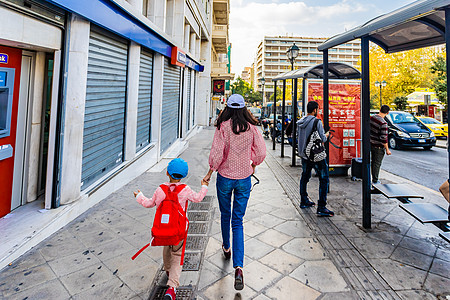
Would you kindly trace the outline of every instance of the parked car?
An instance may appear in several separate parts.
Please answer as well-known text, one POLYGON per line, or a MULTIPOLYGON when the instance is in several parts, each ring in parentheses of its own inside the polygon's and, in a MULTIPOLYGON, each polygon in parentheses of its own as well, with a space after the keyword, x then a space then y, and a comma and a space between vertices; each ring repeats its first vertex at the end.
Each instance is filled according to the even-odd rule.
POLYGON ((422 147, 426 150, 431 149, 436 143, 436 139, 435 134, 412 115, 410 113, 401 111, 392 111, 385 117, 389 127, 388 140, 389 146, 393 149, 412 147, 422 147))
POLYGON ((249 107, 248 109, 252 114, 258 121, 259 122, 261 122, 261 108, 257 107, 249 107))
POLYGON ((423 124, 429 128, 434 133, 437 138, 440 137, 447 137, 448 135, 448 124, 444 124, 441 122, 433 118, 424 116, 417 116, 416 118, 423 124))

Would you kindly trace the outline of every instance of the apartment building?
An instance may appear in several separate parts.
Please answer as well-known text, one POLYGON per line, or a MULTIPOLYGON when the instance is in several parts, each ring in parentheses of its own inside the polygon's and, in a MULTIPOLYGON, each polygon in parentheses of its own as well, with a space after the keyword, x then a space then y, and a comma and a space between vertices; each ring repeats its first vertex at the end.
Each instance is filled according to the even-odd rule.
MULTIPOLYGON (((264 97, 265 104, 273 93, 274 84, 272 80, 275 76, 291 70, 291 64, 286 55, 286 51, 295 43, 299 48, 299 54, 294 63, 294 68, 297 69, 316 65, 322 63, 323 54, 316 49, 321 44, 328 38, 297 37, 277 36, 277 37, 266 36, 262 42, 258 45, 257 53, 253 64, 255 75, 253 79, 253 85, 259 92, 263 92, 261 78, 265 78, 264 97)), ((356 40, 339 46, 329 50, 329 62, 343 62, 356 67, 360 58, 360 41, 356 40)), ((288 80, 287 85, 292 84, 288 80)))
MULTIPOLYGON (((0 17, 2 21, 0 36, 0 171, 2 183, 0 187, 0 218, 14 211, 16 217, 24 206, 32 202, 48 209, 70 206, 58 215, 58 226, 62 226, 113 192, 165 158, 177 157, 186 147, 189 136, 195 134, 200 126, 209 124, 211 93, 211 60, 218 53, 227 53, 229 1, 194 0, 0 0, 0 17)), ((35 235, 42 237, 59 228, 41 223, 45 231, 35 230, 28 239, 30 248, 35 235)), ((5 260, 0 256, 0 267, 5 260)), ((33 209, 31 214, 40 213, 33 209)))

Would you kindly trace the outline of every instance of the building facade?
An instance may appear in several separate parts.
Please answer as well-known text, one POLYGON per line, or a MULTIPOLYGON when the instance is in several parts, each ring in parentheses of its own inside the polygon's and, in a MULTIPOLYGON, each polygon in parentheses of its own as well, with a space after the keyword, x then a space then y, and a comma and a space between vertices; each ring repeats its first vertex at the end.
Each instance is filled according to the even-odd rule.
MULTIPOLYGON (((328 38, 297 37, 290 37, 282 36, 274 37, 266 36, 258 46, 257 52, 253 66, 255 75, 253 78, 253 85, 259 92, 263 93, 263 88, 261 82, 261 78, 265 79, 264 93, 263 97, 264 103, 268 102, 270 97, 273 93, 274 87, 273 78, 278 75, 291 70, 291 64, 286 55, 286 51, 295 43, 299 48, 299 56, 295 59, 294 68, 297 69, 316 65, 322 63, 322 54, 316 48, 328 38)), ((349 64, 356 67, 360 58, 360 40, 355 41, 338 46, 329 51, 329 62, 341 62, 349 64)), ((292 84, 288 80, 287 85, 292 84)))
POLYGON ((226 96, 228 96, 230 92, 229 85, 230 87, 229 81, 234 79, 234 74, 230 74, 231 45, 229 41, 229 24, 230 0, 212 0, 212 21, 213 19, 212 30, 211 57, 212 68, 211 71, 211 85, 212 87, 210 117, 210 123, 212 123, 223 106, 226 96))
POLYGON ((41 201, 47 210, 68 204, 80 203, 77 212, 81 213, 163 159, 178 156, 186 147, 190 136, 196 133, 199 126, 209 124, 211 93, 211 65, 213 0, 32 0, 28 1, 0 0, 0 118, 0 194, 0 217, 30 202, 41 201))

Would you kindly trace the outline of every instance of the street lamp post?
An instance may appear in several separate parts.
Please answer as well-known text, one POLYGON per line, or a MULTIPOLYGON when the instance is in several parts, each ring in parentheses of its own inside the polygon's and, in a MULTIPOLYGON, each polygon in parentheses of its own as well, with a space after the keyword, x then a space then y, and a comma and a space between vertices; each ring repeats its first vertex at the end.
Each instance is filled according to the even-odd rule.
POLYGON ((382 87, 385 87, 387 84, 388 83, 384 80, 380 82, 378 81, 375 82, 375 86, 380 88, 379 96, 380 98, 380 108, 381 110, 382 102, 382 87))
MULTIPOLYGON (((297 140, 296 136, 297 134, 296 130, 297 112, 297 84, 296 84, 294 88, 294 80, 295 80, 295 83, 297 83, 297 79, 294 79, 292 79, 292 104, 293 108, 292 121, 292 143, 292 167, 296 166, 296 152, 297 140)), ((298 56, 299 50, 298 46, 293 43, 293 45, 287 50, 286 54, 291 64, 291 71, 295 70, 294 69, 294 63, 297 56, 298 56)))

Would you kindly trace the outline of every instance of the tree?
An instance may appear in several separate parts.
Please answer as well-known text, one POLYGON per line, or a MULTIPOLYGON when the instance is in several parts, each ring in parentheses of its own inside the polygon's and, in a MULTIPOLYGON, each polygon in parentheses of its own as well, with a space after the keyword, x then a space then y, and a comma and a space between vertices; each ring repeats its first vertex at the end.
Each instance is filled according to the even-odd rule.
POLYGON ((398 96, 394 98, 393 102, 395 103, 396 109, 397 110, 401 110, 401 111, 406 109, 407 105, 408 105, 407 98, 406 96, 398 96))
MULTIPOLYGON (((283 99, 282 89, 278 87, 277 88, 277 101, 279 101, 283 99)), ((269 100, 273 102, 274 100, 274 95, 272 92, 272 94, 269 99, 269 100)))
POLYGON ((261 102, 262 100, 262 96, 258 91, 254 91, 250 84, 239 77, 232 83, 231 88, 233 94, 239 94, 243 96, 246 102, 251 103, 257 102, 261 102))
POLYGON ((432 80, 431 87, 435 90, 438 100, 443 103, 447 105, 447 84, 446 65, 446 61, 443 56, 439 56, 433 61, 433 65, 430 67, 431 73, 435 75, 432 80))
POLYGON ((433 64, 433 62, 440 54, 431 48, 424 48, 406 51, 390 54, 386 54, 383 49, 374 44, 371 44, 370 51, 370 83, 371 95, 376 97, 378 100, 373 103, 379 108, 379 97, 380 91, 379 87, 375 87, 375 81, 381 81, 386 80, 387 86, 382 88, 382 102, 389 105, 395 97, 407 95, 413 92, 417 88, 427 88, 432 86, 432 81, 433 75, 430 68, 433 64))

